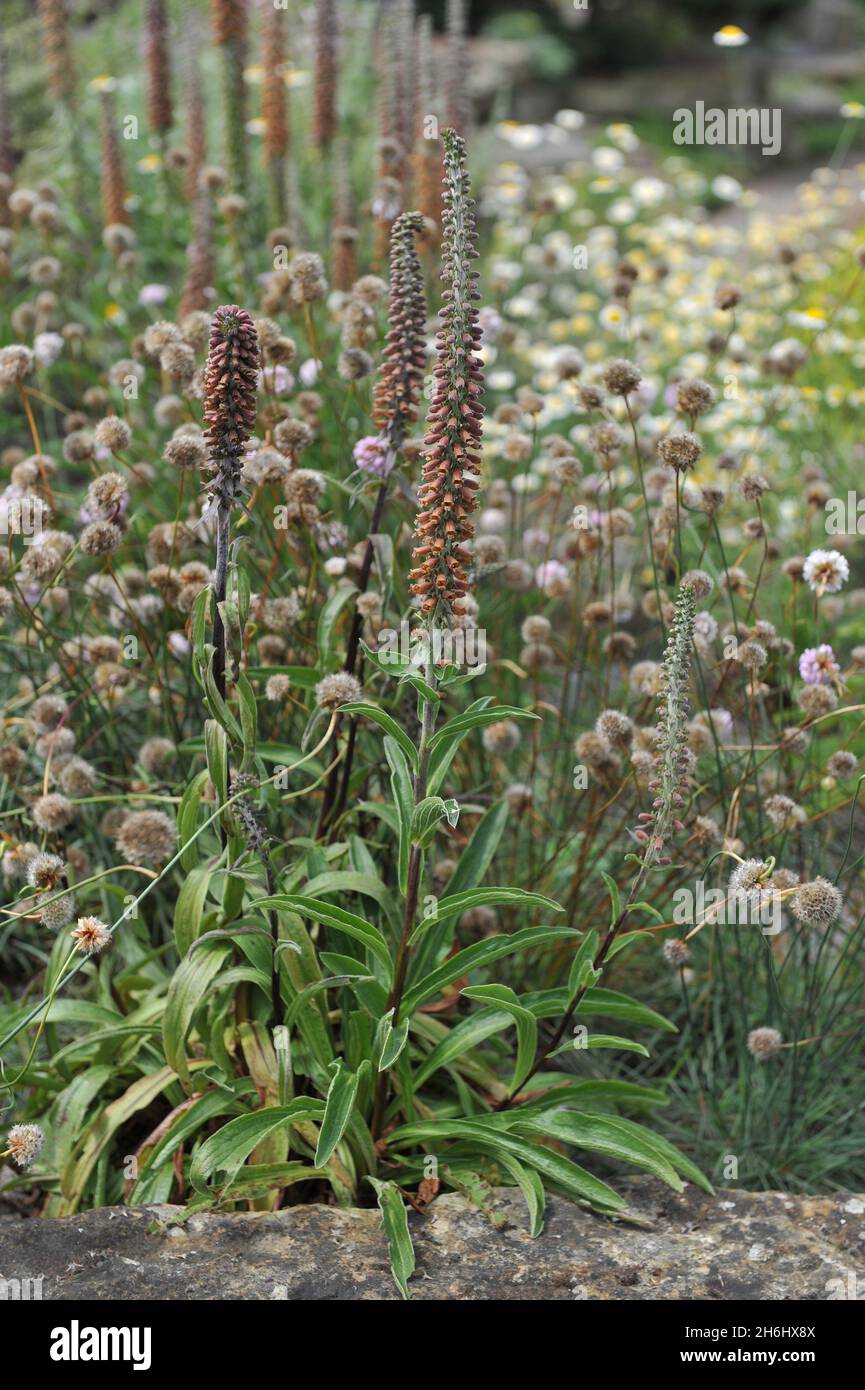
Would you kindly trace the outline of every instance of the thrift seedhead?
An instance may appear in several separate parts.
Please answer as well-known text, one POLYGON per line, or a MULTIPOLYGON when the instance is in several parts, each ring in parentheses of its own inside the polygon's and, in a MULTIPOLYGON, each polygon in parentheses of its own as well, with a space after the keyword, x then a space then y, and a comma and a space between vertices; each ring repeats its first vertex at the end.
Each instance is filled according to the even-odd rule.
POLYGON ((750 1031, 747 1038, 747 1049, 756 1060, 765 1061, 775 1056, 783 1045, 783 1037, 779 1031, 766 1025, 750 1031))
POLYGON ((8 1131, 6 1152, 20 1168, 27 1169, 38 1157, 44 1147, 45 1134, 37 1124, 16 1124, 8 1131))
POLYGON ((71 935, 76 944, 76 949, 82 954, 88 956, 98 955, 110 945, 112 940, 110 928, 98 918, 91 916, 79 917, 76 928, 72 931, 71 935))
POLYGON ((416 419, 426 360, 425 343, 426 306, 422 271, 415 247, 415 238, 423 229, 423 218, 416 212, 400 214, 393 226, 391 237, 391 262, 389 324, 383 364, 375 392, 373 415, 379 430, 393 449, 398 449, 405 435, 407 425, 416 419))
POLYGON ((244 447, 253 432, 256 416, 256 401, 259 354, 257 333, 251 316, 237 305, 219 306, 213 317, 206 371, 204 424, 215 474, 210 490, 213 497, 229 506, 236 501, 241 491, 241 470, 244 447))
POLYGON ((466 566, 470 557, 464 543, 474 534, 470 514, 475 509, 483 410, 483 375, 477 352, 481 335, 475 303, 477 274, 471 263, 477 257, 474 207, 465 160, 465 142, 454 130, 443 131, 445 174, 442 263, 441 276, 446 287, 437 344, 434 393, 427 419, 425 458, 415 527, 414 566, 410 572, 412 592, 420 597, 422 611, 433 616, 441 607, 453 615, 459 612, 468 589, 466 566))

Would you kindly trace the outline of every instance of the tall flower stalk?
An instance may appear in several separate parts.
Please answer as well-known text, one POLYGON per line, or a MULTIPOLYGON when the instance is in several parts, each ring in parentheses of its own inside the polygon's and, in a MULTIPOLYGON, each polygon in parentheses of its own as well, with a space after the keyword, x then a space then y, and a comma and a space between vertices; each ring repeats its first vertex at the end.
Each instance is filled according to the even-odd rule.
POLYGON ((8 204, 8 196, 14 176, 16 164, 14 128, 10 95, 8 84, 8 66, 5 42, 0 34, 0 185, 0 226, 9 225, 8 204))
POLYGON ((287 96, 284 78, 285 52, 285 23, 283 10, 271 4, 264 19, 262 56, 264 72, 262 99, 262 115, 264 123, 264 148, 271 226, 278 227, 285 223, 287 208, 286 159, 289 147, 289 125, 287 96))
POLYGON ((147 0, 145 23, 145 42, 148 77, 148 115, 151 128, 164 148, 173 117, 171 90, 171 71, 169 53, 169 23, 165 0, 147 0))
POLYGON ((187 272, 182 293, 179 312, 181 320, 189 313, 206 309, 208 304, 208 293, 214 282, 215 272, 213 213, 211 196, 207 189, 199 187, 193 205, 193 235, 187 251, 187 272))
POLYGON ((358 234, 351 178, 350 145, 347 138, 341 136, 335 146, 334 173, 335 188, 333 216, 331 228, 332 266, 332 281, 334 289, 348 294, 357 279, 357 254, 358 234))
POLYGON ((411 591, 420 599, 420 607, 433 623, 459 615, 468 586, 467 567, 470 557, 465 545, 474 532, 470 516, 476 506, 482 423, 483 374, 478 353, 481 336, 476 305, 477 293, 475 208, 465 163, 465 142, 455 130, 443 131, 445 179, 441 278, 446 287, 437 344, 434 393, 427 420, 425 459, 418 496, 419 508, 415 524, 411 591))
MULTIPOLYGON (((411 587, 426 618, 424 678, 432 694, 421 696, 421 727, 413 789, 415 808, 427 797, 430 745, 436 722, 436 675, 432 657, 434 628, 459 616, 468 585, 465 543, 473 532, 469 514, 474 510, 481 435, 483 374, 476 352, 480 339, 477 310, 476 231, 464 140, 450 128, 443 133, 445 177, 441 278, 446 288, 436 349, 435 387, 426 422, 424 477, 418 495, 411 587)), ((416 923, 424 853, 421 843, 415 840, 409 852, 402 931, 396 955, 393 986, 388 1001, 394 1027, 399 1023, 410 958, 410 944, 416 923)), ((373 1136, 380 1136, 386 1115, 387 1072, 379 1075, 372 1126, 373 1136)))
MULTIPOLYGON (((382 480, 379 486, 370 522, 369 535, 357 583, 358 597, 367 591, 374 555, 373 537, 378 533, 389 489, 389 479, 410 427, 417 418, 426 360, 425 336, 426 306, 422 270, 416 249, 416 239, 423 229, 423 219, 418 212, 407 212, 398 217, 392 229, 388 329, 383 363, 374 393, 373 415, 379 431, 382 480)), ((356 605, 343 669, 352 675, 356 667, 363 621, 362 615, 356 605)), ((353 760, 356 725, 352 723, 336 812, 337 816, 346 803, 353 760)), ((324 799, 319 825, 320 834, 330 816, 339 770, 335 767, 324 799)))
POLYGON ((466 7, 465 0, 446 0, 447 63, 445 88, 446 116, 449 124, 463 134, 468 124, 470 106, 468 96, 468 71, 466 7))
POLYGON ((235 304, 217 308, 212 321, 206 372, 204 422, 213 473, 209 490, 211 504, 216 510, 216 564, 214 584, 214 679, 220 695, 225 698, 226 645, 224 624, 220 606, 226 599, 231 513, 242 495, 241 472, 244 449, 255 425, 259 351, 257 333, 251 316, 235 304))
MULTIPOLYGON (((434 95, 434 73, 432 53, 432 21, 430 15, 421 15, 418 21, 416 36, 417 103, 415 129, 412 133, 413 145, 413 183, 415 204, 429 223, 434 224, 436 240, 440 232, 442 209, 442 159, 441 146, 435 127, 431 122, 436 117, 433 109, 434 95)), ((427 236, 431 237, 431 229, 427 229, 427 236)))
POLYGON ((121 144, 118 129, 115 95, 115 86, 113 80, 106 80, 99 88, 101 107, 101 183, 104 227, 118 226, 130 221, 125 202, 126 193, 121 144))
POLYGON ((185 26, 183 38, 183 84, 185 92, 185 120, 187 160, 185 185, 188 202, 194 204, 199 194, 200 175, 207 162, 206 116, 200 64, 198 54, 200 39, 200 24, 197 16, 191 12, 185 18, 185 26))
POLYGON ((72 106, 75 98, 75 69, 73 63, 66 0, 38 0, 43 50, 52 94, 66 106, 72 106))
POLYGON ((247 157, 245 72, 247 43, 247 0, 213 0, 213 24, 215 41, 220 50, 222 65, 223 102, 226 146, 225 151, 232 191, 244 195, 247 187, 247 157))
MULTIPOLYGON (((616 911, 592 961, 592 972, 577 987, 551 1040, 539 1050, 532 1067, 522 1084, 522 1090, 563 1040, 584 997, 602 969, 616 939, 639 899, 649 874, 656 865, 664 866, 671 861, 666 853, 667 841, 683 827, 679 817, 684 804, 690 764, 688 745, 689 688, 696 605, 694 590, 684 583, 679 589, 663 662, 660 698, 657 713, 657 747, 654 776, 650 779, 649 788, 655 792, 652 810, 641 814, 636 838, 644 846, 625 903, 616 911)), ((498 1106, 499 1110, 508 1108, 513 1098, 509 1097, 498 1106)))
POLYGON ((315 70, 313 120, 312 133, 314 144, 320 149, 328 149, 332 143, 337 129, 336 104, 336 85, 337 77, 336 54, 336 9, 334 0, 317 0, 315 15, 315 70))

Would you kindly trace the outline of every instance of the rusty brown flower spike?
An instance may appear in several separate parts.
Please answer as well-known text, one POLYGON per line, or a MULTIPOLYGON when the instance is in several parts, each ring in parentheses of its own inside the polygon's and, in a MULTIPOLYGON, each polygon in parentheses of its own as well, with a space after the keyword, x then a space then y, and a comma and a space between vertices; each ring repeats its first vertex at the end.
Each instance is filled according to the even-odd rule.
POLYGON ((128 224, 130 220, 126 205, 126 194, 122 150, 119 133, 114 88, 110 84, 100 92, 101 106, 101 185, 104 227, 128 224))
POLYGON ((467 567, 470 557, 464 543, 474 534, 470 514, 475 509, 483 410, 483 376, 477 352, 481 336, 476 305, 478 297, 473 261, 477 257, 474 207, 465 160, 465 142, 453 129, 443 131, 444 159, 443 235, 441 276, 446 287, 438 337, 433 399, 428 413, 422 481, 418 494, 419 509, 415 525, 411 592, 420 597, 422 611, 432 617, 458 614, 468 587, 467 567))
POLYGON ((151 129, 163 138, 172 124, 171 73, 169 55, 169 25, 165 0, 147 0, 145 27, 145 39, 148 74, 148 112, 151 129))
POLYGON ((255 425, 259 351, 257 333, 251 314, 235 305, 223 305, 216 310, 212 322, 206 371, 204 425, 215 476, 210 488, 211 495, 230 506, 240 494, 241 456, 255 425))
POLYGON ((51 89, 54 95, 64 102, 70 103, 74 100, 75 78, 66 4, 66 0, 39 0, 39 14, 41 25, 43 50, 51 89))
POLYGON ((185 125, 187 162, 185 183, 187 198, 194 205, 198 197, 200 173, 207 162, 206 116, 199 53, 202 40, 200 17, 192 11, 185 13, 181 57, 181 84, 185 97, 185 125))
POLYGON ((314 144, 320 149, 329 147, 336 132, 336 40, 337 28, 335 0, 317 0, 315 16, 315 81, 314 90, 313 137, 314 144))
POLYGON ((241 474, 243 450, 255 426, 259 352, 257 332, 251 315, 237 305, 224 305, 217 308, 212 321, 206 372, 204 423, 213 474, 209 489, 210 504, 216 506, 216 562, 214 578, 215 613, 213 626, 214 662, 213 671, 217 689, 224 699, 226 692, 226 638, 220 606, 226 598, 231 510, 242 494, 241 474))
POLYGON ((247 46, 248 0, 213 0, 213 31, 215 41, 220 50, 222 62, 222 90, 224 109, 225 152, 232 191, 244 195, 247 182, 246 101, 245 71, 247 46))
POLYGON ((283 10, 272 5, 266 12, 264 20, 262 48, 262 63, 264 71, 262 94, 262 116, 264 123, 264 149, 267 171, 270 212, 273 226, 281 225, 286 215, 286 171, 285 162, 289 147, 289 116, 285 80, 285 15, 283 10))
POLYGON ((423 230, 423 218, 417 211, 400 214, 394 223, 391 235, 390 291, 388 329, 384 358, 375 391, 373 413, 376 425, 391 449, 397 450, 403 442, 407 426, 417 418, 419 396, 423 381, 426 358, 425 343, 426 305, 422 270, 415 247, 415 239, 423 230))

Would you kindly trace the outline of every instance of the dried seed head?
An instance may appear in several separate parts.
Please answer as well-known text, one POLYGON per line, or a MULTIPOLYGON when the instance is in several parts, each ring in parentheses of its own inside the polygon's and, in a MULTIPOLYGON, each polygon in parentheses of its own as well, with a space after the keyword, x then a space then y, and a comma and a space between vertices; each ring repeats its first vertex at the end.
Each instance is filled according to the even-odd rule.
POLYGON ((72 931, 71 936, 75 940, 77 950, 88 956, 96 955, 102 952, 111 942, 111 932, 107 925, 95 917, 87 916, 78 918, 77 927, 72 931))
POLYGON ((757 1060, 767 1060, 776 1055, 784 1043, 780 1031, 770 1027, 760 1027, 752 1030, 748 1035, 747 1042, 748 1051, 757 1060))
POLYGON ((793 915, 801 922, 808 924, 825 925, 839 917, 843 904, 842 894, 834 884, 821 876, 811 881, 801 885, 793 896, 791 904, 793 915))
POLYGON ((133 863, 161 862, 170 856, 176 845, 176 830, 173 822, 162 812, 145 810, 140 812, 133 812, 125 816, 116 834, 117 846, 126 859, 133 863))
POLYGON ((358 700, 362 692, 362 687, 357 678, 347 672, 337 672, 320 679, 315 688, 315 698, 318 706, 328 710, 334 710, 344 704, 358 700))
POLYGON ((604 386, 611 394, 623 396, 627 396, 637 390, 642 379, 642 375, 638 367, 627 359, 613 359, 606 365, 601 373, 601 379, 604 386))
POLYGON ((29 1168, 38 1157, 44 1147, 45 1135, 41 1128, 35 1124, 17 1124, 10 1129, 7 1136, 7 1153, 19 1167, 24 1169, 29 1168))

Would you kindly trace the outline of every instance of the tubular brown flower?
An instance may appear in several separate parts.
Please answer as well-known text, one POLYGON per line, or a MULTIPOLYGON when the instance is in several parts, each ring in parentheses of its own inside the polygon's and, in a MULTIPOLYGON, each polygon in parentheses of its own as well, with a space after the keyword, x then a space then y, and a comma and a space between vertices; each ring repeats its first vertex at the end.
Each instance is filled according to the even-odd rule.
POLYGON ((433 617, 441 608, 457 614, 468 588, 466 566, 470 558, 464 544, 474 532, 469 514, 475 509, 483 410, 483 376, 477 352, 481 336, 477 311, 477 274, 471 264, 477 256, 474 207, 465 160, 465 143, 455 130, 443 131, 445 180, 441 277, 446 286, 437 347, 434 396, 428 413, 422 481, 418 494, 419 511, 416 518, 411 591, 422 599, 421 609, 433 617))

